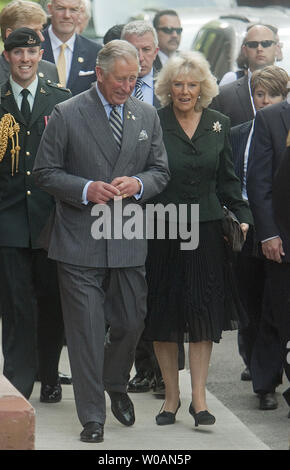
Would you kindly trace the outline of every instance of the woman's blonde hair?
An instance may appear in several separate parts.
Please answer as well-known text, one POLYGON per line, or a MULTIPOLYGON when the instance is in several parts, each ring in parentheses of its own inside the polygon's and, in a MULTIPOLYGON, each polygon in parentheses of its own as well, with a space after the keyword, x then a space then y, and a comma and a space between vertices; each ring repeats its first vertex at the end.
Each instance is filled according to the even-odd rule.
POLYGON ((200 96, 195 106, 195 110, 199 111, 209 106, 213 98, 217 95, 219 91, 216 79, 211 73, 209 63, 201 53, 196 51, 186 51, 175 55, 168 60, 161 70, 158 76, 155 88, 155 92, 163 107, 172 102, 171 89, 172 81, 179 76, 185 76, 200 83, 200 96))
POLYGON ((253 96, 257 87, 261 87, 273 96, 283 95, 284 100, 289 92, 288 87, 289 77, 287 72, 283 69, 275 65, 271 65, 257 70, 253 72, 251 79, 251 88, 253 96))

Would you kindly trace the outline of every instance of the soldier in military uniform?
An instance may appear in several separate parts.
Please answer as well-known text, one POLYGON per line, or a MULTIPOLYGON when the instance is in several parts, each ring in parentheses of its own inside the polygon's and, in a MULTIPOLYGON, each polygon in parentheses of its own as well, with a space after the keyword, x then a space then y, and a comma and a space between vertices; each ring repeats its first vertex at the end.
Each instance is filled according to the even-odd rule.
POLYGON ((38 64, 42 56, 40 38, 34 30, 27 28, 20 28, 10 33, 4 43, 5 59, 9 62, 11 74, 9 79, 1 89, 0 118, 0 264, 1 268, 0 299, 2 310, 2 345, 4 360, 4 374, 11 382, 26 398, 30 398, 37 371, 41 381, 41 401, 50 402, 61 401, 61 389, 58 376, 58 363, 63 341, 63 326, 55 263, 47 259, 46 252, 39 247, 39 236, 54 207, 54 199, 34 185, 32 177, 32 168, 41 137, 54 105, 71 97, 70 91, 37 76, 38 64))

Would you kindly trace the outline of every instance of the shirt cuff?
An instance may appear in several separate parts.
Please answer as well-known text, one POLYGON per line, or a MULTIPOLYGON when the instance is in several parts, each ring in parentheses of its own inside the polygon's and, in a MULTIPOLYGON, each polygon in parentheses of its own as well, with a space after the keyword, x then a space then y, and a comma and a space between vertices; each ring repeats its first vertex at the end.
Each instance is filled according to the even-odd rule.
POLYGON ((143 183, 142 183, 141 179, 135 176, 132 177, 136 179, 140 182, 141 188, 140 186, 140 191, 133 196, 136 200, 137 200, 141 199, 144 191, 143 183))
POLYGON ((86 205, 90 202, 87 199, 87 192, 88 186, 94 181, 88 181, 84 187, 82 194, 82 204, 86 205))
POLYGON ((278 238, 279 238, 279 235, 275 235, 277 236, 270 237, 266 239, 261 241, 261 243, 264 243, 273 239, 278 238))

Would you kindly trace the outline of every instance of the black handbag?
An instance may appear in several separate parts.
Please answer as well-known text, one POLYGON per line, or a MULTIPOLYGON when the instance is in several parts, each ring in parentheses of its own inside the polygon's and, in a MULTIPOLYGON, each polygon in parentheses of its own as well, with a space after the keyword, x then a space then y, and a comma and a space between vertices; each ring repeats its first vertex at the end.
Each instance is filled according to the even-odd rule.
POLYGON ((224 216, 222 222, 222 227, 224 236, 231 249, 235 252, 241 251, 245 241, 243 233, 241 228, 240 223, 234 213, 227 208, 223 206, 224 216))

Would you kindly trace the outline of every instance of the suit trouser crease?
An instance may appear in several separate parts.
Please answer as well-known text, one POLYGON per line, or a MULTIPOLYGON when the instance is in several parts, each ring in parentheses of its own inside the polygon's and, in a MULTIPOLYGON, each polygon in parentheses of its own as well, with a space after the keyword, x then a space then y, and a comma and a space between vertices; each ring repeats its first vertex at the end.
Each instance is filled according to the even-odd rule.
POLYGON ((72 374, 76 406, 79 419, 83 426, 89 421, 96 421, 103 424, 106 418, 106 406, 104 390, 110 391, 125 392, 131 368, 133 364, 136 345, 144 327, 144 320, 146 313, 146 297, 147 293, 144 268, 91 268, 75 266, 63 263, 58 263, 59 279, 66 335, 69 356, 72 374))

